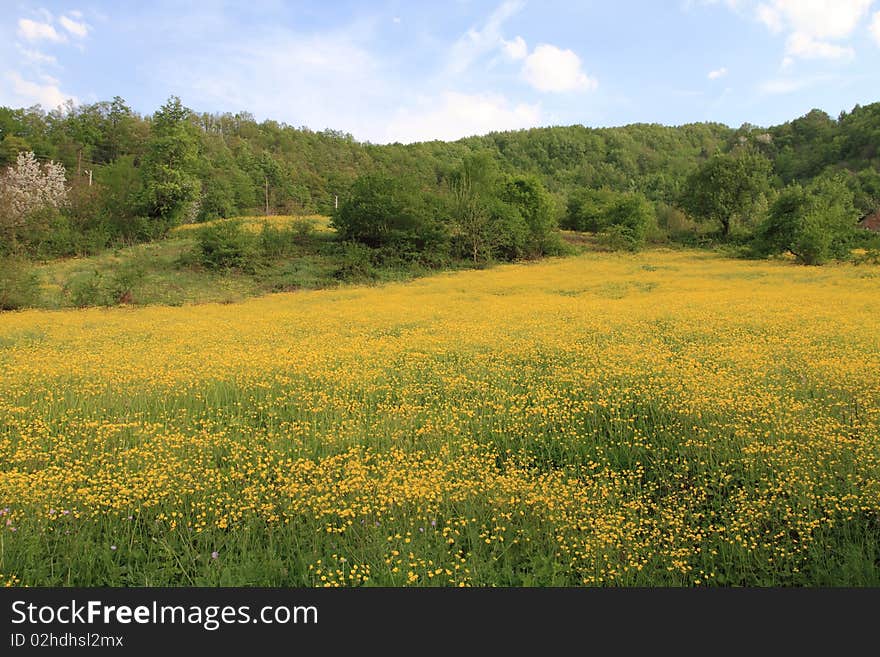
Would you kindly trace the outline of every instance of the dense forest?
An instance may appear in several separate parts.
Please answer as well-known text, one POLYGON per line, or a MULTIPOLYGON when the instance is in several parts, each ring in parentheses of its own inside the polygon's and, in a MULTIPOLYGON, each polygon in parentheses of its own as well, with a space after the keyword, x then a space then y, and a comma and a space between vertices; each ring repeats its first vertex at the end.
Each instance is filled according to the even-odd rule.
POLYGON ((556 249, 551 234, 556 226, 598 232, 610 245, 636 249, 647 240, 751 242, 768 251, 790 251, 803 261, 817 263, 842 254, 854 240, 856 221, 880 209, 880 103, 857 107, 835 119, 818 110, 776 127, 763 128, 746 124, 735 130, 715 122, 669 127, 652 124, 596 129, 579 126, 540 128, 470 137, 458 141, 381 145, 358 142, 350 134, 329 130, 319 132, 272 121, 257 122, 249 113, 212 114, 192 112, 173 97, 152 115, 140 116, 119 99, 53 110, 0 108, 0 196, 0 251, 41 258, 89 253, 111 245, 156 239, 175 225, 238 215, 331 213, 342 237, 379 248, 456 253, 473 261, 538 256, 556 249), (15 185, 48 184, 52 162, 63 164, 63 204, 43 189, 33 203, 16 202, 15 185))

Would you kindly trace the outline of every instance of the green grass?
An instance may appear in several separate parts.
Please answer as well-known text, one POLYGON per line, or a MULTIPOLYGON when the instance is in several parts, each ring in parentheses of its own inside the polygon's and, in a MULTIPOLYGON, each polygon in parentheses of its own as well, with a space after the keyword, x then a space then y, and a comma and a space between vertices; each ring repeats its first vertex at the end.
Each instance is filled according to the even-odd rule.
MULTIPOLYGON (((39 280, 39 293, 32 307, 50 309, 92 306, 134 305, 161 305, 178 306, 186 304, 229 303, 274 292, 332 288, 348 284, 366 284, 408 280, 431 272, 413 263, 384 264, 380 261, 371 263, 366 275, 346 267, 346 252, 325 218, 312 218, 316 230, 305 240, 283 256, 262 259, 254 270, 244 271, 234 269, 214 270, 199 265, 196 256, 198 225, 180 227, 161 240, 112 250, 93 256, 55 260, 37 265, 35 269, 39 280)), ((245 218, 244 225, 254 231, 259 229, 259 218, 245 218)), ((269 217, 270 225, 284 227, 283 217, 269 217)), ((466 267, 468 263, 452 263, 451 268, 466 267)))

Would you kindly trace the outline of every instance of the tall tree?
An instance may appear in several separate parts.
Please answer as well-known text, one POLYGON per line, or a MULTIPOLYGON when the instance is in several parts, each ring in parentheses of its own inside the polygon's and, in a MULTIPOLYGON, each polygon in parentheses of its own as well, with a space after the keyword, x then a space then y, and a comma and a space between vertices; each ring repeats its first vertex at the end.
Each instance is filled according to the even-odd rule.
POLYGON ((516 208, 528 228, 528 241, 526 247, 528 255, 535 256, 545 255, 559 247, 556 242, 558 225, 552 201, 544 186, 535 175, 515 176, 505 181, 501 191, 501 199, 516 208))
POLYGON ((729 234, 733 220, 738 216, 747 215, 754 207, 760 197, 769 187, 770 163, 765 157, 753 151, 746 151, 741 153, 716 155, 697 168, 686 180, 684 191, 680 199, 681 207, 697 220, 717 222, 720 226, 722 233, 726 238, 729 234))
POLYGON ((147 145, 147 152, 142 170, 144 181, 144 204, 147 215, 161 222, 165 228, 178 224, 199 196, 200 188, 195 172, 198 160, 198 131, 190 121, 191 111, 182 105, 178 97, 173 96, 153 115, 151 136, 147 145))
POLYGON ((452 208, 452 236, 466 246, 469 257, 476 263, 483 259, 491 258, 492 244, 492 219, 491 202, 497 177, 497 167, 487 152, 478 152, 466 157, 459 168, 450 176, 449 185, 453 201, 452 208))

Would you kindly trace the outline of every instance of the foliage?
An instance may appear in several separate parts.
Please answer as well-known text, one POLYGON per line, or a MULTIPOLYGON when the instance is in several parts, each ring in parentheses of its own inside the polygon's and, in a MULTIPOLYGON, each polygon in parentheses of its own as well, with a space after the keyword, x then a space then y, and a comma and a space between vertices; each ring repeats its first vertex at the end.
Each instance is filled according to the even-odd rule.
POLYGON ((679 201, 682 207, 696 219, 720 224, 723 236, 729 236, 732 223, 736 217, 749 217, 760 197, 766 192, 769 183, 770 163, 764 156, 754 151, 748 150, 738 154, 717 154, 694 171, 687 179, 679 201))
POLYGON ((202 227, 197 234, 197 246, 198 260, 201 265, 210 269, 247 269, 252 268, 256 247, 254 236, 243 228, 239 221, 225 221, 202 227))
POLYGON ((759 239, 765 251, 776 253, 789 251, 802 263, 810 265, 822 264, 830 259, 847 257, 855 234, 855 228, 859 215, 853 204, 853 196, 842 176, 818 178, 805 188, 797 184, 790 185, 775 200, 759 232, 759 239))
POLYGON ((380 174, 369 174, 359 178, 351 188, 349 196, 333 217, 333 225, 343 240, 354 241, 376 248, 391 246, 421 250, 429 248, 443 240, 443 227, 434 215, 417 187, 411 180, 392 177, 380 174))
POLYGON ((536 175, 512 177, 503 183, 500 195, 501 200, 515 208, 524 221, 527 231, 524 250, 527 256, 534 257, 558 253, 559 249, 558 227, 555 210, 552 199, 536 175))
MULTIPOLYGON (((418 226, 403 227, 392 239, 395 249, 410 261, 441 262, 464 256, 476 263, 544 254, 558 251, 558 234, 546 228, 547 213, 532 214, 509 199, 503 188, 511 178, 543 186, 551 203, 551 222, 565 203, 569 204, 562 220, 599 233, 594 213, 603 193, 638 193, 663 212, 660 229, 650 225, 647 240, 664 239, 664 230, 680 241, 697 244, 712 237, 690 219, 719 228, 724 236, 743 243, 754 230, 774 195, 789 181, 805 185, 819 175, 843 173, 862 215, 880 209, 880 156, 876 146, 880 132, 880 103, 856 107, 834 119, 818 109, 783 125, 761 128, 745 124, 735 131, 714 122, 668 127, 648 123, 600 129, 572 126, 501 132, 449 142, 380 145, 356 142, 351 135, 334 130, 316 131, 267 120, 258 122, 248 112, 217 114, 191 112, 174 96, 151 116, 139 116, 120 98, 45 112, 37 106, 25 109, 0 108, 0 163, 12 164, 21 152, 33 151, 39 161, 55 160, 65 166, 72 189, 84 184, 89 170, 101 208, 86 222, 84 213, 63 211, 66 221, 45 214, 29 233, 44 255, 50 249, 80 250, 98 245, 151 240, 178 222, 277 212, 292 214, 331 213, 337 199, 342 206, 351 201, 354 182, 365 174, 393 179, 406 193, 409 216, 418 226), (456 199, 455 186, 465 162, 472 159, 493 179, 469 210, 456 199), (525 239, 520 235, 521 221, 497 200, 513 207, 529 227, 525 239), (688 211, 690 218, 668 214, 672 205, 688 211)), ((36 255, 35 247, 25 244, 15 248, 36 255)))
POLYGON ((657 224, 654 208, 644 195, 637 192, 617 192, 607 189, 592 190, 587 189, 575 192, 569 199, 563 225, 568 229, 600 233, 603 237, 603 242, 608 248, 634 251, 644 246, 649 230, 657 224))
POLYGON ((143 182, 143 202, 147 215, 166 227, 180 224, 191 205, 199 197, 200 183, 194 174, 198 159, 198 139, 189 120, 191 111, 182 106, 179 98, 173 96, 155 114, 152 123, 152 133, 149 141, 142 170, 143 182))
POLYGON ((16 310, 34 305, 39 295, 39 281, 32 264, 23 258, 12 256, 0 257, 0 310, 16 310))

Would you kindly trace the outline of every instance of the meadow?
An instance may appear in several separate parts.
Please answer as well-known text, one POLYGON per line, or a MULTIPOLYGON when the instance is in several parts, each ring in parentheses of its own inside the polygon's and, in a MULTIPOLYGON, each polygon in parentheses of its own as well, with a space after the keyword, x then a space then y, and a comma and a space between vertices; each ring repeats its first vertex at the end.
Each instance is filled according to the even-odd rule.
POLYGON ((730 260, 708 252, 652 250, 636 255, 601 253, 438 275, 403 283, 274 294, 233 304, 34 310, 0 314, 0 580, 8 585, 529 586, 880 585, 880 266, 842 264, 810 269, 786 262, 730 260))

